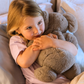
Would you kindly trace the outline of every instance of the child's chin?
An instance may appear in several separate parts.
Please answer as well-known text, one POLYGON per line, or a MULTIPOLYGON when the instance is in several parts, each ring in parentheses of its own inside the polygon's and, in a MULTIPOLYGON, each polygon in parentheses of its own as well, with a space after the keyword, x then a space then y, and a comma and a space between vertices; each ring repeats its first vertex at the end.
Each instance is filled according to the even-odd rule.
POLYGON ((35 37, 32 39, 30 40, 35 40, 37 38, 35 37))

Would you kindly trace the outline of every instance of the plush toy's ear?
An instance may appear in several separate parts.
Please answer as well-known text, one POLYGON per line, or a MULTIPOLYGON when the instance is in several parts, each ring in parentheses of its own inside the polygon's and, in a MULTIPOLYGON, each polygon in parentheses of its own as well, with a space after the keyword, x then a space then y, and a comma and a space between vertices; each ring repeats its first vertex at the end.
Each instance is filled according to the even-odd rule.
POLYGON ((49 29, 48 28, 49 18, 49 13, 47 11, 43 11, 44 15, 43 15, 45 26, 45 30, 49 29))
POLYGON ((64 13, 63 16, 67 19, 68 23, 68 30, 73 33, 75 33, 76 32, 78 28, 78 24, 76 19, 75 16, 71 15, 73 14, 68 13, 64 13))

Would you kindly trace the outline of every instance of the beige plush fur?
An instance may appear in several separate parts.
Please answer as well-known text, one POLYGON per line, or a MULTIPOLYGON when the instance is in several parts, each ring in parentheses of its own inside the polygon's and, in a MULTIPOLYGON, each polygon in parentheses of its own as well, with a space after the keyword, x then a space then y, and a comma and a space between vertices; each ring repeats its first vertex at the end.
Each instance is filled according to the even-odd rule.
MULTIPOLYGON (((79 65, 75 63, 75 56, 73 56, 73 54, 66 50, 58 48, 47 48, 49 49, 45 49, 41 51, 36 61, 37 61, 37 62, 41 67, 36 69, 34 73, 36 77, 37 78, 42 81, 46 82, 50 82, 55 80, 58 74, 62 74, 66 76, 67 78, 71 80, 72 79, 81 72, 80 67, 79 65)), ((68 30, 73 33, 75 33, 77 31, 78 25, 75 17, 72 15, 68 13, 63 14, 57 13, 52 13, 48 14, 47 12, 44 12, 44 18, 46 30, 45 29, 44 35, 49 34, 47 33, 52 33, 57 35, 58 37, 58 39, 64 40, 68 41, 72 43, 73 43, 77 48, 78 44, 76 37, 72 34, 65 32, 68 30)))

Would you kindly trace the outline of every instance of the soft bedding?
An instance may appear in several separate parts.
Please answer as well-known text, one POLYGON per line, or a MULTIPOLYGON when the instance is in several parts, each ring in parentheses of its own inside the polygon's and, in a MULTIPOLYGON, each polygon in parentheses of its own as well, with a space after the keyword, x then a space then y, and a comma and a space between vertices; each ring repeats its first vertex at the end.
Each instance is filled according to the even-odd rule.
POLYGON ((72 80, 70 84, 84 84, 84 72, 83 72, 77 76, 72 80))
POLYGON ((0 24, 6 24, 7 22, 7 16, 8 14, 7 13, 3 15, 0 15, 0 24))
POLYGON ((6 32, 6 25, 0 25, 0 84, 25 84, 25 80, 21 71, 19 67, 20 66, 17 66, 12 58, 9 48, 9 37, 6 32))

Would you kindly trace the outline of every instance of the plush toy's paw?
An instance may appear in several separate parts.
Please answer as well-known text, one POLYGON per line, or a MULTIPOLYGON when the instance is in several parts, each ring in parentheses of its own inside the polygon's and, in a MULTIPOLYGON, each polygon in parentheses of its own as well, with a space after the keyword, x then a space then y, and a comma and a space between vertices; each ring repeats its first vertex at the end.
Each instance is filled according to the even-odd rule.
POLYGON ((49 67, 43 66, 44 67, 37 68, 34 73, 37 79, 39 79, 41 81, 46 82, 50 82, 56 79, 57 75, 54 71, 52 71, 49 67))
POLYGON ((81 70, 79 64, 75 63, 70 69, 63 73, 64 76, 69 79, 72 80, 73 78, 81 73, 81 70))
POLYGON ((78 49, 78 42, 76 37, 75 36, 75 35, 69 33, 65 33, 63 34, 66 40, 67 41, 73 43, 78 49))
POLYGON ((61 31, 53 31, 52 33, 57 35, 58 39, 65 40, 65 39, 61 31))

